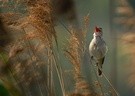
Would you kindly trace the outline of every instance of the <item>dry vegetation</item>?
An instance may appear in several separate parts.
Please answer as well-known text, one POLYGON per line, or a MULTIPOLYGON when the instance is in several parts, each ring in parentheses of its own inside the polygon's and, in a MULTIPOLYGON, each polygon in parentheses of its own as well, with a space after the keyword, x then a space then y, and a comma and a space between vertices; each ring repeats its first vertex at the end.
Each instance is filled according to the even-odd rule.
POLYGON ((130 70, 129 74, 130 73, 129 77, 127 83, 128 81, 128 83, 132 88, 133 89, 135 90, 135 74, 134 76, 135 72, 134 68, 135 64, 135 60, 134 58, 135 52, 134 47, 135 49, 134 43, 135 43, 134 39, 135 39, 135 15, 134 10, 133 8, 127 0, 120 0, 119 3, 119 5, 117 9, 117 12, 120 16, 116 19, 117 23, 121 24, 121 28, 123 32, 121 36, 120 37, 120 42, 122 42, 124 49, 124 55, 126 55, 130 58, 129 59, 127 63, 128 69, 130 70))
POLYGON ((68 44, 64 45, 66 46, 65 53, 66 58, 68 59, 73 66, 74 68, 73 75, 74 73, 75 85, 75 92, 70 95, 71 96, 99 96, 95 91, 94 93, 93 86, 90 86, 90 84, 84 80, 82 75, 81 74, 81 68, 85 51, 86 47, 85 49, 85 40, 84 40, 86 35, 88 22, 88 16, 90 15, 88 15, 84 18, 85 26, 85 30, 81 31, 83 30, 80 30, 80 33, 82 37, 73 29, 70 31, 70 36, 68 40, 68 44), (82 38, 84 39, 82 41, 81 37, 82 38))
MULTIPOLYGON (((94 89, 96 86, 87 81, 82 74, 83 59, 86 49, 85 41, 88 28, 88 22, 89 14, 84 19, 84 23, 85 27, 82 31, 76 27, 71 29, 72 30, 67 30, 69 34, 67 38, 68 43, 64 44, 63 48, 58 48, 59 46, 57 39, 56 33, 54 29, 54 23, 59 18, 57 17, 66 13, 67 19, 71 21, 71 25, 74 24, 73 21, 77 22, 74 5, 74 2, 71 0, 65 0, 65 2, 62 0, 57 0, 52 4, 51 0, 1 0, 1 9, 6 11, 1 13, 1 31, 5 33, 0 33, 2 38, 0 38, 0 53, 2 58, 0 60, 1 65, 0 70, 0 75, 1 75, 0 79, 4 82, 12 82, 8 86, 8 91, 11 96, 47 96, 45 95, 52 96, 61 96, 59 95, 65 96, 69 95, 70 96, 100 96, 101 93, 94 89), (75 82, 72 91, 67 91, 66 81, 67 77, 63 68, 64 64, 68 64, 64 62, 61 63, 60 52, 58 52, 62 50, 65 57, 70 63, 72 66, 73 73, 67 73, 75 75, 73 77, 75 82), (61 4, 58 6, 53 6, 56 4, 61 4)), ((103 91, 102 94, 104 96, 103 91)))

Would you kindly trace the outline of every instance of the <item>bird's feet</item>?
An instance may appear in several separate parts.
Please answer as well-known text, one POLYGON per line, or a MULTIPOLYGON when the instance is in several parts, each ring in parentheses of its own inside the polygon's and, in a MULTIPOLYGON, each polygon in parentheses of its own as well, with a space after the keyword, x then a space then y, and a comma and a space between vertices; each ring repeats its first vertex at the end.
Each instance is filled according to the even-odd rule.
MULTIPOLYGON (((91 56, 91 60, 94 60, 96 62, 93 56, 91 56)), ((98 63, 96 63, 95 66, 98 66, 98 63)))
POLYGON ((98 66, 98 63, 96 63, 95 66, 98 66))

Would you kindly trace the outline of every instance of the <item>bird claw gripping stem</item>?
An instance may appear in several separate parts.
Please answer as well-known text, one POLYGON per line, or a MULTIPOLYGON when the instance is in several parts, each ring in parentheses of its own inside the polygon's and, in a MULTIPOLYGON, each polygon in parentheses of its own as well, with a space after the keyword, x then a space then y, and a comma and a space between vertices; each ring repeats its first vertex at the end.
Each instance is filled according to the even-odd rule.
POLYGON ((97 64, 96 62, 95 67, 98 66, 98 62, 97 64))

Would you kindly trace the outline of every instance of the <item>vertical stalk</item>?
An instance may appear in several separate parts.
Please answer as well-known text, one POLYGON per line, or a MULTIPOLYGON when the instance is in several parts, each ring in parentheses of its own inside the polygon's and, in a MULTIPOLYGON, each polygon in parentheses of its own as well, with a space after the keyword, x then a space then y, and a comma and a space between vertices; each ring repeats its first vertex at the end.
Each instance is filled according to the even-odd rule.
MULTIPOLYGON (((40 95, 43 96, 43 91, 42 93, 41 87, 39 82, 37 73, 36 74, 37 71, 34 64, 32 62, 32 67, 34 71, 34 75, 37 76, 37 78, 35 78, 37 84, 40 92, 40 95)), ((32 59, 32 55, 31 57, 30 50, 28 50, 29 53, 28 53, 30 57, 31 61, 32 59)), ((28 39, 28 44, 30 47, 32 49, 32 47, 28 39)), ((24 28, 23 27, 23 31, 26 35, 26 32, 24 28)), ((33 52, 35 51, 31 50, 34 55, 36 54, 33 52)), ((27 43, 26 42, 26 44, 27 44, 27 43)), ((38 61, 37 60, 37 62, 38 62, 38 61)))
POLYGON ((53 59, 56 70, 59 80, 62 92, 63 96, 65 96, 65 90, 64 85, 63 78, 61 74, 61 71, 59 71, 58 64, 57 66, 55 55, 54 57, 54 52, 53 54, 53 59))
MULTIPOLYGON (((47 84, 49 91, 50 89, 50 59, 48 59, 47 72, 47 84)), ((48 94, 48 96, 50 96, 50 94, 51 90, 48 94)), ((48 53, 49 55, 49 51, 48 49, 48 53)), ((49 57, 49 56, 48 55, 48 57, 49 57)))

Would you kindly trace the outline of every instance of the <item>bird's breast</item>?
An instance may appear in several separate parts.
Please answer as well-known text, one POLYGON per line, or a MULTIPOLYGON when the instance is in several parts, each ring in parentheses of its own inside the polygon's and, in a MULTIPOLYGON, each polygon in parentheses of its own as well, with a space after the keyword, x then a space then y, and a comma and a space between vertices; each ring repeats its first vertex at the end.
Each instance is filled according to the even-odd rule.
POLYGON ((103 58, 105 56, 106 52, 105 53, 106 49, 106 45, 104 41, 102 40, 93 39, 90 44, 89 47, 89 51, 91 56, 93 56, 98 59, 103 58))

